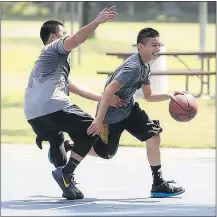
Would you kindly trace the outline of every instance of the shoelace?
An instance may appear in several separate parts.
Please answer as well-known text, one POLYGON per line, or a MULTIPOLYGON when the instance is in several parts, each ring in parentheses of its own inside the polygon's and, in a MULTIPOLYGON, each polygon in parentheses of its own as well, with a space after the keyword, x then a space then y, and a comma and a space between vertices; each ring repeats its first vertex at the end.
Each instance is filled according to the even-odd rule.
MULTIPOLYGON (((171 181, 165 181, 165 182, 168 187, 172 185, 168 185, 170 184, 176 184, 177 183, 173 180, 169 180, 171 181)), ((173 187, 174 185, 171 186, 173 187)))
POLYGON ((74 174, 74 173, 73 173, 69 175, 69 180, 68 181, 72 184, 74 185, 79 184, 75 181, 74 174))
POLYGON ((176 190, 176 186, 173 184, 175 184, 177 183, 173 180, 169 181, 166 181, 166 186, 169 187, 173 192, 174 190, 175 188, 176 190), (170 185, 171 183, 172 185, 170 185))
POLYGON ((73 185, 77 192, 81 192, 80 191, 75 185, 79 184, 79 183, 75 181, 74 174, 73 172, 72 174, 70 174, 69 178, 69 182, 73 185))

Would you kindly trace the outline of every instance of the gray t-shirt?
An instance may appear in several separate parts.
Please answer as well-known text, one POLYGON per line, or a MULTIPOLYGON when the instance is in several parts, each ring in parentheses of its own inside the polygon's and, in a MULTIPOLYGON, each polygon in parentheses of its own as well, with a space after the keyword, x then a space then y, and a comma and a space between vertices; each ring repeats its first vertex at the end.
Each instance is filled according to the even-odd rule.
POLYGON ((63 43, 65 38, 60 38, 45 46, 42 50, 34 66, 29 78, 28 85, 26 89, 25 94, 24 112, 27 119, 28 120, 45 115, 61 110, 68 107, 72 104, 69 97, 68 76, 70 71, 69 58, 69 52, 65 51, 63 43))
POLYGON ((116 108, 109 106, 109 107, 106 113, 104 121, 109 124, 113 124, 114 123, 119 122, 128 117, 130 114, 134 104, 134 100, 133 96, 138 88, 139 90, 143 84, 146 85, 150 85, 150 68, 149 64, 145 65, 142 60, 138 52, 137 54, 136 54, 134 54, 127 58, 119 68, 115 70, 115 72, 111 75, 106 84, 105 87, 109 85, 113 79, 114 79, 118 80, 122 85, 122 86, 115 94, 126 101, 127 105, 126 107, 116 108))

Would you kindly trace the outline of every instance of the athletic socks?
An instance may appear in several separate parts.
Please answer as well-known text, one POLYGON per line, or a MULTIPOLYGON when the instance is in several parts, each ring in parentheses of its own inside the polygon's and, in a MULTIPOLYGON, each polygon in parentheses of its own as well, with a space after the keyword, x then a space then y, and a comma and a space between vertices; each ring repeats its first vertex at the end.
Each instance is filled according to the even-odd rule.
POLYGON ((153 179, 153 184, 157 186, 163 183, 164 180, 163 180, 162 176, 161 165, 156 165, 158 166, 151 166, 152 173, 153 179))
POLYGON ((63 173, 66 174, 72 174, 80 162, 75 159, 71 157, 70 157, 68 162, 63 169, 63 173))

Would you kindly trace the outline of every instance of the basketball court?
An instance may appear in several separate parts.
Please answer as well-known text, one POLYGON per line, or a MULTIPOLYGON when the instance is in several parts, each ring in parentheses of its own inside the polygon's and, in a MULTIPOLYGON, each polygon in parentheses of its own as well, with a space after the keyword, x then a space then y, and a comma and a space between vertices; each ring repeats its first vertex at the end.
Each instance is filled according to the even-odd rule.
POLYGON ((146 156, 146 152, 145 148, 128 148, 120 147, 116 156, 110 160, 105 160, 89 156, 84 160, 76 171, 75 179, 79 183, 78 188, 80 188, 86 197, 82 200, 69 201, 61 197, 62 192, 57 184, 52 177, 51 172, 54 168, 48 161, 47 156, 48 145, 44 145, 43 150, 39 150, 35 145, 6 145, 2 144, 2 171, 1 181, 2 185, 1 204, 1 214, 4 216, 12 215, 29 216, 45 215, 72 216, 215 216, 215 150, 162 149, 163 169, 162 168, 165 179, 169 180, 173 179, 182 185, 186 190, 185 194, 172 198, 150 198, 150 191, 152 180, 151 174, 146 156))

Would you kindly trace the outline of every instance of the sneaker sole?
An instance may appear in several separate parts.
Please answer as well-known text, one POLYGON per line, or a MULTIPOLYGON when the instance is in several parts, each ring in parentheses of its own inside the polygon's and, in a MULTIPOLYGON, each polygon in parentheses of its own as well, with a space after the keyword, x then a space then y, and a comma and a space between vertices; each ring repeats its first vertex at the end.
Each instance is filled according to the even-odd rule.
POLYGON ((152 198, 164 198, 176 196, 181 194, 185 192, 185 190, 175 193, 162 193, 152 192, 151 195, 152 198))
POLYGON ((68 199, 68 200, 72 200, 83 199, 84 197, 81 198, 77 197, 73 199, 72 199, 68 197, 67 196, 65 192, 63 192, 62 197, 68 199))
POLYGON ((68 195, 64 192, 63 191, 62 197, 68 200, 77 200, 79 198, 68 196, 66 196, 68 195))

